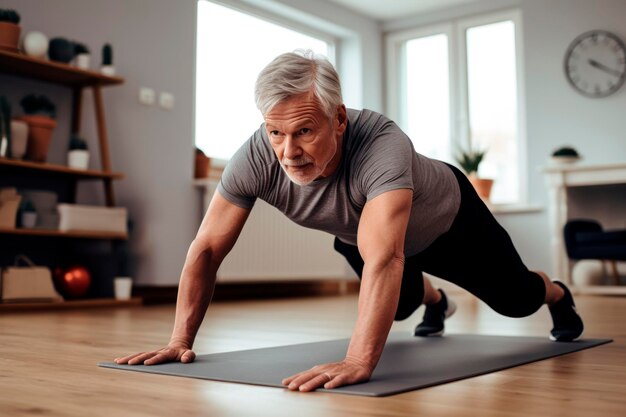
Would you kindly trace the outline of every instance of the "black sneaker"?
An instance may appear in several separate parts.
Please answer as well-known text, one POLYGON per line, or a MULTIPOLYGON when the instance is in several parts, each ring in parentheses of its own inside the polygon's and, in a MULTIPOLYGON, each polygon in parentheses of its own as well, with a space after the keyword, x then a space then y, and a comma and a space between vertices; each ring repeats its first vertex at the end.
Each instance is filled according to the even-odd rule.
POLYGON ((457 306, 452 300, 448 300, 443 290, 438 289, 442 296, 440 301, 432 305, 427 305, 423 318, 423 321, 415 327, 414 334, 416 336, 424 337, 433 336, 441 336, 444 332, 444 320, 451 316, 456 310, 457 306))
POLYGON ((553 282, 563 288, 565 294, 563 298, 549 307, 553 322, 554 327, 550 332, 550 339, 554 341, 562 341, 567 342, 575 340, 582 334, 584 328, 583 321, 577 313, 573 298, 567 287, 562 283, 558 281, 553 282))

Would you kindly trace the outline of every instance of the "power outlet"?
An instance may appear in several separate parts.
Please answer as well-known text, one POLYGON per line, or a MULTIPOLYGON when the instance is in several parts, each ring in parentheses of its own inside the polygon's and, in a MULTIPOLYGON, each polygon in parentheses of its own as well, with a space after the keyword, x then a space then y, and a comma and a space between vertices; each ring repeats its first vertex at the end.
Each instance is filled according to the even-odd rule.
POLYGON ((139 99, 140 103, 145 104, 143 105, 151 106, 155 104, 156 96, 155 92, 152 88, 141 87, 139 91, 139 99))
POLYGON ((159 96, 159 103, 160 107, 164 109, 169 110, 173 109, 174 105, 174 95, 170 93, 166 92, 161 92, 159 96))

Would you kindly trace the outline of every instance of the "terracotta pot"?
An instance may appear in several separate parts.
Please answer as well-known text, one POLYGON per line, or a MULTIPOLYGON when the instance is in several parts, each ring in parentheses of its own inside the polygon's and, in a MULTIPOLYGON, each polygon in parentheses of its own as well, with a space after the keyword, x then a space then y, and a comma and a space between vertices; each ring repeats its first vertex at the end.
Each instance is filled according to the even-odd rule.
POLYGON ((487 179, 479 178, 474 175, 467 176, 474 187, 477 193, 483 200, 488 201, 490 200, 490 195, 491 191, 494 181, 493 179, 487 179))
POLYGON ((195 158, 195 163, 194 178, 206 178, 209 176, 210 166, 210 158, 203 154, 204 153, 197 152, 195 158))
POLYGON ((13 52, 18 52, 18 44, 21 30, 21 26, 13 23, 7 22, 0 22, 0 50, 3 50, 13 52))
POLYGON ((28 141, 25 159, 37 162, 44 162, 46 161, 53 130, 57 124, 55 120, 47 116, 37 115, 23 115, 15 119, 25 121, 28 125, 28 141))

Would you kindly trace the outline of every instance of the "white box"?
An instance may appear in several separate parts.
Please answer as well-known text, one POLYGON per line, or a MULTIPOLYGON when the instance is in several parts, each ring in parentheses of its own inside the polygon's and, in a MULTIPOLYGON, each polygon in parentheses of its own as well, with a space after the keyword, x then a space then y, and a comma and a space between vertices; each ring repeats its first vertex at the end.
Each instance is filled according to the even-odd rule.
POLYGON ((127 209, 123 207, 109 207, 93 206, 70 204, 59 204, 57 206, 60 218, 59 223, 59 230, 64 231, 98 231, 118 233, 127 233, 127 209))

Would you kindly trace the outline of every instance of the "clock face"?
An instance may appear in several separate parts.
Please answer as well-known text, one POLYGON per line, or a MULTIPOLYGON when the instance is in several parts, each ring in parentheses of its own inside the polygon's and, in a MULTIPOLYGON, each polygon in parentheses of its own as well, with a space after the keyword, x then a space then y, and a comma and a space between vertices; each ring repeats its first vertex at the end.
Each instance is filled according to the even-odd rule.
POLYGON ((565 55, 564 68, 569 83, 578 91, 584 95, 591 97, 605 97, 617 91, 624 83, 626 79, 626 46, 617 36, 609 32, 598 30, 594 30, 578 36, 570 45, 565 55))

